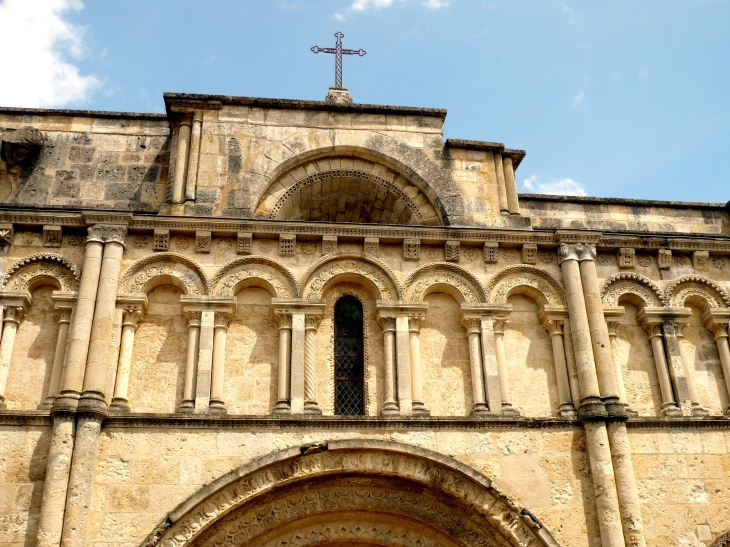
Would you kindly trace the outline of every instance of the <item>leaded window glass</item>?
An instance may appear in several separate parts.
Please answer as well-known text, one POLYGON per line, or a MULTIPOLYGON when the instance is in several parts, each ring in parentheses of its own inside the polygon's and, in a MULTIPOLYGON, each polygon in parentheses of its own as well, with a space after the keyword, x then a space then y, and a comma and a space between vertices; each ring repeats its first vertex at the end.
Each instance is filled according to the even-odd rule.
POLYGON ((364 395, 363 322, 363 309, 361 304, 355 297, 345 296, 337 301, 335 308, 335 415, 364 415, 364 395))

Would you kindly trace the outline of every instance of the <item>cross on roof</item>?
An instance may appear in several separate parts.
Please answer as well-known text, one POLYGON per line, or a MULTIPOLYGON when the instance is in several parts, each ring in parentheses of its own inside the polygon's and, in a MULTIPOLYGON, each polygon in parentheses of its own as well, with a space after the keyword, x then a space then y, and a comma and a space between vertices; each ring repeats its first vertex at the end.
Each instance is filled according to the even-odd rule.
POLYGON ((339 31, 334 34, 337 39, 335 48, 321 48, 317 46, 312 47, 311 49, 315 54, 321 52, 326 53, 335 54, 335 88, 342 88, 342 55, 355 55, 364 56, 367 52, 362 49, 357 50, 347 49, 343 49, 342 44, 343 33, 339 31))

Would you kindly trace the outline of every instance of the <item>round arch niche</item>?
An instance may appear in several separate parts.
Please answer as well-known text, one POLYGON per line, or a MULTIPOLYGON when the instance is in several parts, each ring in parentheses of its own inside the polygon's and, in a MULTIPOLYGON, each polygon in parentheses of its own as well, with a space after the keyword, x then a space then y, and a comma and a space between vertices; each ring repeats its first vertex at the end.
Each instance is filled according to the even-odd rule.
POLYGON ((296 166, 279 176, 270 187, 257 208, 256 217, 277 220, 368 223, 408 225, 441 225, 442 221, 428 197, 414 184, 395 170, 384 165, 364 158, 335 156, 311 160, 296 166))
POLYGON ((336 441, 287 449, 263 457, 233 471, 204 487, 175 509, 143 543, 142 547, 261 547, 323 545, 433 546, 534 547, 558 547, 550 534, 533 516, 495 488, 487 477, 452 459, 425 449, 389 441, 360 439, 336 441))

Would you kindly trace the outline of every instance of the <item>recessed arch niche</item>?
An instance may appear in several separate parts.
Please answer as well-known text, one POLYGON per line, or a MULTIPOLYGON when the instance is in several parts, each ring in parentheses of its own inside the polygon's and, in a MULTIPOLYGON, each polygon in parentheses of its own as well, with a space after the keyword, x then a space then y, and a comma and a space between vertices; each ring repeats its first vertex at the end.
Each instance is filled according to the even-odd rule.
POLYGON ((369 223, 409 225, 441 225, 442 221, 431 201, 417 185, 393 168, 368 159, 351 156, 333 156, 314 159, 298 164, 282 174, 271 184, 257 208, 255 217, 276 220, 369 223))

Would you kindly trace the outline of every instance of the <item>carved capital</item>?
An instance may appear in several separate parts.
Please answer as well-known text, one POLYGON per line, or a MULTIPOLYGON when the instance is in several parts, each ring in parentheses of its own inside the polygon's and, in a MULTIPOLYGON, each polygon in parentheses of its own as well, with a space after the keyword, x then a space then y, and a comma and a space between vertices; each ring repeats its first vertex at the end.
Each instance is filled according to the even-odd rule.
POLYGON ((126 244, 126 240, 127 230, 126 226, 120 225, 110 225, 98 224, 88 227, 88 233, 87 242, 92 242, 92 241, 104 243, 113 242, 119 243, 124 247, 126 244))
POLYGON ((616 330, 619 325, 621 325, 621 321, 608 321, 606 322, 608 329, 609 337, 612 339, 616 337, 617 335, 616 330))
POLYGON ((70 323, 71 317, 73 311, 72 307, 68 306, 56 306, 55 308, 58 313, 57 319, 58 325, 65 323, 67 324, 70 323))
POLYGON ((139 326, 139 322, 143 316, 142 310, 138 307, 130 307, 124 309, 123 316, 123 321, 122 326, 127 326, 132 327, 136 330, 139 326))
POLYGON ((395 331, 396 327, 396 317, 386 316, 382 316, 378 318, 378 323, 381 327, 384 332, 395 331))
POLYGON ((214 328, 218 329, 219 328, 228 329, 230 320, 231 320, 232 316, 230 313, 220 312, 215 312, 214 319, 214 328))
POLYGON ((713 321, 707 325, 707 329, 714 335, 715 340, 723 338, 728 338, 728 323, 715 322, 713 321))
POLYGON ((500 335, 500 336, 504 334, 504 330, 509 321, 505 319, 498 319, 494 320, 493 330, 495 335, 500 335))
POLYGON ((571 244, 562 243, 560 246, 558 251, 559 263, 568 260, 588 261, 587 260, 595 261, 596 255, 596 248, 594 244, 577 243, 571 244))
POLYGON ((322 319, 322 315, 316 314, 318 315, 306 314, 305 317, 305 330, 312 330, 316 331, 320 324, 322 319))
POLYGON ((647 335, 648 338, 651 339, 655 337, 661 337, 663 333, 662 332, 662 322, 646 322, 641 326, 647 335))
POLYGON ((291 330, 292 326, 292 310, 284 310, 278 309, 274 311, 274 317, 278 324, 279 330, 284 329, 291 330))
POLYGON ((467 334, 477 334, 481 333, 481 319, 472 317, 462 318, 461 325, 467 330, 467 334))
POLYGON ((24 307, 20 306, 6 306, 5 309, 3 321, 7 323, 12 323, 19 324, 25 316, 26 311, 24 307))
POLYGON ((425 314, 421 313, 409 313, 408 319, 409 325, 409 331, 418 333, 420 330, 422 321, 425 320, 425 314))
POLYGON ((184 314, 188 322, 188 328, 193 327, 200 327, 202 318, 202 312, 198 311, 189 311, 184 314))
POLYGON ((544 321, 543 326, 552 338, 552 336, 563 336, 563 321, 552 319, 544 321))

